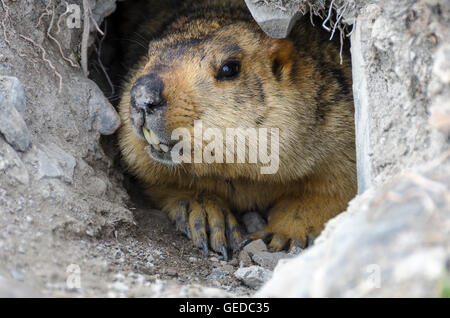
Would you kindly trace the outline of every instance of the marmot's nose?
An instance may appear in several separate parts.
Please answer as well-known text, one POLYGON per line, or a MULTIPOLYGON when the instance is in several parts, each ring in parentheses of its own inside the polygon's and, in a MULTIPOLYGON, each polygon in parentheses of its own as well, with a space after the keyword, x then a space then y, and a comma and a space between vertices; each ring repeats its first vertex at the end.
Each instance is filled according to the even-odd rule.
POLYGON ((154 108, 158 106, 162 106, 164 103, 164 99, 162 96, 164 85, 162 79, 158 75, 154 74, 150 74, 141 77, 136 81, 131 90, 131 102, 132 106, 138 109, 143 110, 146 112, 150 112, 154 108))

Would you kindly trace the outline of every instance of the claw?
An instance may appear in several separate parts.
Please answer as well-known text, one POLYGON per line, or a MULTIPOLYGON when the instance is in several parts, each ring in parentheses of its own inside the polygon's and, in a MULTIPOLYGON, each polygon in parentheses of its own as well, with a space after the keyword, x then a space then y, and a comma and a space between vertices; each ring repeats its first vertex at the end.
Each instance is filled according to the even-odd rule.
POLYGON ((269 250, 276 252, 285 249, 288 245, 289 239, 283 235, 278 234, 274 234, 276 235, 273 235, 272 239, 268 245, 269 250))
POLYGON ((193 239, 192 238, 189 226, 187 224, 186 226, 185 233, 189 239, 193 239))
POLYGON ((228 253, 226 248, 225 245, 222 245, 221 248, 221 253, 224 259, 224 260, 228 260, 228 253))
POLYGON ((241 232, 240 227, 233 215, 227 210, 226 209, 222 209, 222 213, 223 213, 225 219, 226 231, 226 236, 229 243, 229 248, 230 246, 231 250, 236 250, 241 244, 243 240, 241 232))
POLYGON ((208 247, 208 245, 205 239, 202 239, 201 244, 202 249, 205 256, 206 257, 207 257, 209 252, 208 247))
POLYGON ((220 200, 205 198, 197 199, 174 199, 167 208, 169 214, 169 218, 176 224, 176 228, 187 236, 197 248, 200 248, 205 256, 209 254, 209 249, 222 255, 225 260, 229 260, 231 256, 229 251, 233 251, 244 242, 240 227, 234 215, 226 208, 221 208, 220 200))
POLYGON ((262 239, 263 240, 265 244, 269 244, 273 239, 274 235, 273 233, 268 233, 270 234, 265 234, 262 239))

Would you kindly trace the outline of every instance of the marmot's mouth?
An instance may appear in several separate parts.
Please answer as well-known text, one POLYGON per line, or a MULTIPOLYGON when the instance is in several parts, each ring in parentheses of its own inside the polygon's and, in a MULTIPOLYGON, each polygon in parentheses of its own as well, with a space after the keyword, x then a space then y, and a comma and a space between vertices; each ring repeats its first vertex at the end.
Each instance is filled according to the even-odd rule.
POLYGON ((150 129, 149 131, 146 127, 143 127, 142 130, 144 136, 149 145, 146 149, 148 152, 150 157, 154 160, 167 165, 175 165, 171 157, 171 151, 174 146, 166 144, 160 142, 160 138, 150 129))

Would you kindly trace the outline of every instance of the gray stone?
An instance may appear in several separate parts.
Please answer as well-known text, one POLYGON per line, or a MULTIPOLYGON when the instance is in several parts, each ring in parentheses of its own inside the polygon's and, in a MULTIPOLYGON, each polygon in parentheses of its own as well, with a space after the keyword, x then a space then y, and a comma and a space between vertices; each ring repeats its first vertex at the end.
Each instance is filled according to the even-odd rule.
POLYGON ((33 289, 27 286, 22 283, 4 278, 4 277, 0 276, 0 298, 16 298, 43 297, 43 295, 37 292, 33 289))
POLYGON ((231 265, 227 264, 222 266, 222 271, 226 273, 231 273, 235 271, 235 267, 231 265))
POLYGON ((265 227, 266 226, 266 222, 259 212, 248 212, 242 215, 242 221, 248 234, 251 234, 265 227))
POLYGON ((22 84, 19 79, 15 77, 5 76, 0 76, 0 94, 5 98, 6 102, 14 106, 19 113, 22 117, 25 115, 26 107, 26 100, 24 88, 22 84))
POLYGON ((436 57, 434 62, 431 81, 429 87, 430 94, 434 97, 432 100, 431 111, 431 115, 429 119, 429 123, 448 138, 450 138, 450 61, 450 44, 444 42, 437 51, 435 55, 436 57))
POLYGON ((262 239, 258 239, 258 240, 253 241, 246 245, 242 250, 249 254, 250 258, 251 257, 255 254, 262 251, 267 251, 267 247, 265 243, 264 243, 262 239))
MULTIPOLYGON (((101 25, 104 19, 115 11, 116 7, 116 5, 115 1, 109 0, 96 0, 94 5, 92 8, 93 17, 99 25, 101 25)), ((92 26, 91 30, 92 32, 96 30, 92 26)))
POLYGON ((352 44, 351 48, 352 56, 352 70, 355 111, 355 138, 357 158, 358 193, 362 193, 371 186, 372 181, 371 170, 366 167, 370 167, 370 153, 369 148, 370 142, 369 127, 368 123, 369 119, 368 91, 366 74, 363 70, 366 66, 363 57, 363 52, 361 48, 362 41, 360 28, 357 28, 352 35, 352 44))
POLYGON ((63 150, 57 146, 53 143, 48 144, 39 146, 41 149, 38 154, 39 168, 38 174, 39 178, 60 178, 64 181, 68 183, 72 183, 73 179, 74 170, 76 165, 76 161, 74 157, 63 150))
POLYGON ((450 187, 450 156, 445 159, 439 158, 417 172, 411 172, 395 178, 377 189, 371 189, 352 201, 348 210, 330 221, 312 248, 307 249, 297 257, 289 260, 281 260, 274 272, 273 278, 255 296, 264 297, 439 297, 439 285, 445 271, 447 262, 450 257, 450 202, 448 198, 450 187))
POLYGON ((120 120, 119 116, 111 104, 106 98, 97 86, 92 82, 90 82, 92 87, 90 91, 91 93, 89 100, 89 113, 88 126, 96 130, 101 134, 106 135, 111 135, 117 130, 120 125, 120 120))
MULTIPOLYGON (((442 86, 448 73, 448 58, 439 59, 446 49, 438 50, 439 42, 444 46, 450 35, 447 18, 450 11, 450 3, 446 1, 426 1, 419 3, 403 0, 384 2, 382 10, 376 5, 368 5, 360 4, 359 17, 351 37, 351 48, 355 110, 356 141, 358 178, 358 192, 361 193, 370 187, 381 184, 389 178, 412 167, 428 162, 441 154, 444 149, 449 149, 448 137, 438 133, 429 121, 433 105, 437 108, 448 100, 450 85, 442 86), (411 13, 430 12, 425 23, 419 18, 411 18, 411 13), (430 89, 434 81, 438 89, 430 89)), ((434 124, 447 121, 447 114, 435 109, 434 124)))
POLYGON ((161 281, 159 279, 149 285, 140 286, 132 290, 128 295, 131 297, 140 297, 165 298, 173 297, 182 298, 214 298, 218 297, 222 298, 227 297, 232 297, 233 295, 221 289, 208 287, 192 284, 182 285, 173 281, 161 281))
POLYGON ((29 181, 29 175, 26 167, 18 155, 10 145, 1 139, 0 140, 0 172, 6 174, 8 177, 8 182, 15 180, 23 185, 28 185, 29 181))
POLYGON ((31 146, 31 137, 27 126, 23 118, 26 109, 25 96, 22 84, 20 82, 17 78, 11 77, 0 76, 0 132, 5 138, 8 143, 17 151, 27 151, 31 146))
POLYGON ((240 268, 234 273, 235 277, 242 281, 246 285, 250 287, 255 289, 260 287, 271 278, 272 272, 266 269, 259 266, 252 266, 248 267, 244 267, 240 268))
POLYGON ((253 255, 252 260, 257 264, 261 266, 270 270, 273 270, 278 263, 279 260, 288 258, 292 257, 292 256, 284 252, 258 252, 253 255))
POLYGON ((222 279, 226 278, 228 275, 229 274, 225 272, 218 268, 215 268, 206 278, 209 280, 213 280, 222 279))
POLYGON ((240 252, 239 255, 239 260, 240 266, 248 266, 252 265, 252 259, 253 255, 259 252, 263 251, 267 251, 267 247, 264 242, 260 239, 251 242, 245 246, 244 247, 240 252))
POLYGON ((239 259, 239 265, 242 266, 251 266, 252 264, 252 260, 249 254, 244 250, 241 250, 238 257, 239 259))
POLYGON ((283 8, 277 7, 269 4, 264 1, 245 0, 245 2, 255 20, 266 34, 273 38, 284 38, 288 36, 293 26, 300 16, 300 11, 299 4, 294 1, 290 1, 284 4, 283 8))

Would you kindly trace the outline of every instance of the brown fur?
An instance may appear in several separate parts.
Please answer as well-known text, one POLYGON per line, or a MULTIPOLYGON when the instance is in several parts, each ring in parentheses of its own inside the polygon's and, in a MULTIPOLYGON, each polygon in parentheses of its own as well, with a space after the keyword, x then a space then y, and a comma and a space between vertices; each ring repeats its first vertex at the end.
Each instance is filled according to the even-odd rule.
MULTIPOLYGON (((348 202, 356 193, 353 105, 349 57, 345 55, 341 66, 339 55, 339 44, 328 40, 329 35, 318 27, 313 27, 306 18, 299 22, 288 39, 271 39, 260 30, 241 2, 213 1, 202 1, 202 5, 188 6, 179 12, 178 17, 159 23, 165 27, 163 34, 150 42, 149 52, 131 71, 125 86, 119 108, 122 121, 119 137, 120 149, 129 168, 147 187, 149 195, 156 207, 166 211, 180 230, 191 236, 195 245, 207 249, 204 242, 208 241, 212 249, 219 252, 229 248, 236 248, 242 239, 233 213, 253 210, 268 211, 268 226, 252 237, 273 236, 269 245, 274 251, 299 242, 305 247, 308 236, 317 236, 327 220, 344 210, 348 202), (278 127, 280 131, 280 167, 276 174, 262 175, 259 164, 184 164, 180 166, 168 166, 151 159, 144 147, 149 145, 134 133, 130 119, 130 89, 139 77, 156 71, 164 84, 163 96, 167 101, 165 120, 168 132, 179 127, 193 127, 194 119, 202 119, 204 127, 278 127), (217 66, 231 55, 241 61, 242 69, 237 79, 219 82, 214 78, 217 66)), ((152 25, 144 23, 139 30, 151 39, 159 29, 153 20, 152 25)))

